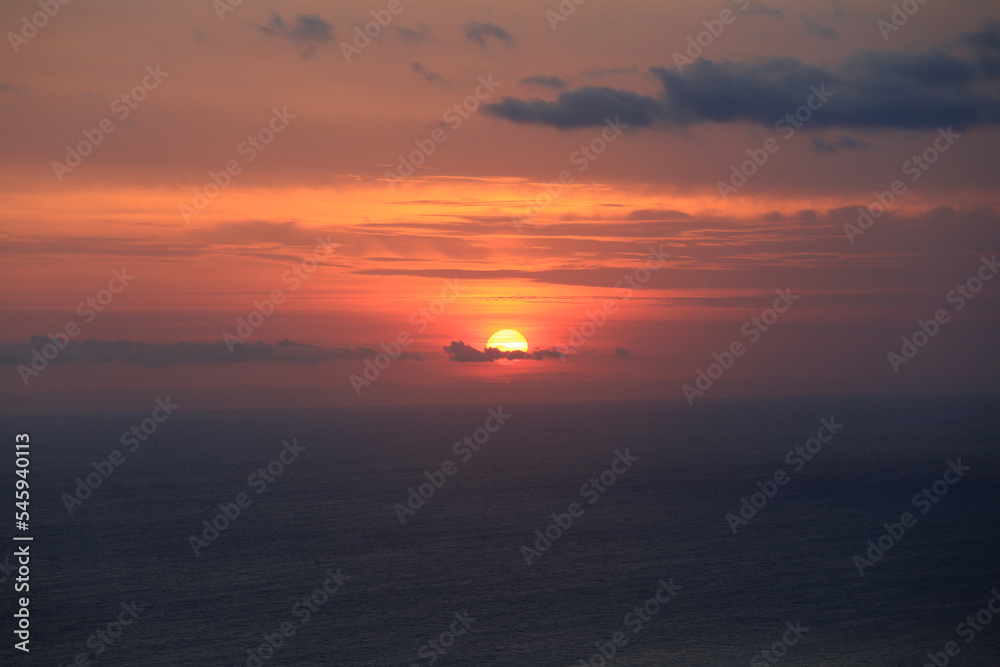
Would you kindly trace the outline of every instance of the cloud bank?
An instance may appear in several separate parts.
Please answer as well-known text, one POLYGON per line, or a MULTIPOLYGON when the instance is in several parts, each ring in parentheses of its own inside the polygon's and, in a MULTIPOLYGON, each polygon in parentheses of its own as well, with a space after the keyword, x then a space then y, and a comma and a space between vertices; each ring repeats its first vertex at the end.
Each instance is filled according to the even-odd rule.
MULTIPOLYGON (((300 364, 313 364, 331 360, 374 358, 376 351, 370 348, 328 348, 282 340, 274 344, 255 342, 236 345, 232 354, 224 341, 209 342, 152 343, 131 341, 106 341, 98 339, 88 339, 81 342, 72 341, 48 363, 132 363, 155 368, 187 363, 234 363, 271 361, 300 364)), ((31 363, 34 351, 45 355, 44 347, 56 345, 48 337, 33 336, 25 343, 9 342, 0 344, 0 365, 17 365, 31 363)), ((419 358, 404 354, 403 358, 419 358)))
POLYGON ((960 128, 1000 124, 1000 27, 989 23, 981 30, 961 36, 972 55, 960 56, 936 48, 913 52, 894 51, 861 53, 830 69, 807 64, 796 58, 777 57, 738 62, 699 60, 679 70, 656 67, 650 69, 662 86, 661 94, 650 95, 602 86, 588 86, 560 93, 555 101, 506 97, 484 107, 484 113, 513 122, 539 124, 564 129, 604 125, 605 119, 618 117, 632 127, 685 127, 707 123, 747 122, 768 127, 806 102, 812 90, 824 86, 833 94, 828 104, 810 120, 810 127, 929 129, 950 125, 960 128))
POLYGON ((516 360, 520 359, 533 360, 541 360, 561 357, 562 353, 555 348, 545 349, 537 348, 531 352, 513 351, 502 351, 495 348, 477 349, 461 341, 453 341, 442 349, 450 356, 450 361, 461 362, 491 362, 501 359, 516 360))

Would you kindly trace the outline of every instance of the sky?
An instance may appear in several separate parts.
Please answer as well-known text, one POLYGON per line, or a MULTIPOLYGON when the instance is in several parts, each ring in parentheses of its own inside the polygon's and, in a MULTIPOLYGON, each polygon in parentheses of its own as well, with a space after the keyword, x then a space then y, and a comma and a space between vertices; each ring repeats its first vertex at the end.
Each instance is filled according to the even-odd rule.
POLYGON ((13 414, 140 410, 165 395, 196 409, 421 403, 667 399, 692 403, 734 396, 996 392, 998 385, 996 252, 1000 246, 997 185, 1000 112, 1000 6, 981 0, 909 2, 525 2, 300 2, 215 0, 54 2, 13 0, 0 6, 0 99, 4 139, 0 162, 0 411, 13 414), (514 328, 528 340, 526 354, 486 350, 491 333, 514 328))

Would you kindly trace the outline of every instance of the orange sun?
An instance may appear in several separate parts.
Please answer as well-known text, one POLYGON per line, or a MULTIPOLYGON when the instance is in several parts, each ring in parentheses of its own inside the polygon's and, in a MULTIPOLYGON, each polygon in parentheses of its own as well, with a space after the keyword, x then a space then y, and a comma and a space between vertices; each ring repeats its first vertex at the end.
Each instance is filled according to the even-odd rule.
POLYGON ((496 332, 489 338, 486 348, 494 348, 504 352, 515 351, 528 352, 528 345, 524 336, 516 330, 510 329, 505 329, 496 332))

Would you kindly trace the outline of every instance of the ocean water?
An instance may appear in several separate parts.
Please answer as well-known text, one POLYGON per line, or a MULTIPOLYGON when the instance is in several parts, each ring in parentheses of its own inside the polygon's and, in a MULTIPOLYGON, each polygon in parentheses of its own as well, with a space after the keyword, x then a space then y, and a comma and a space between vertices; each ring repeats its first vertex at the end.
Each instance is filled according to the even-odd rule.
MULTIPOLYGON (((933 653, 963 667, 1000 665, 1000 617, 959 634, 956 627, 985 608, 1000 580, 1000 397, 829 398, 715 401, 698 404, 638 402, 501 406, 506 421, 475 450, 454 444, 483 426, 495 405, 199 413, 182 405, 131 453, 119 437, 150 414, 0 418, 11 451, 15 432, 31 433, 31 654, 14 651, 12 579, 3 585, 3 664, 50 665, 112 665, 622 665, 865 665, 922 667, 933 653), (115 449, 125 458, 71 514, 63 498, 115 449), (189 541, 242 493, 251 502, 197 553, 189 541), (855 560, 886 532, 883 523, 904 533, 860 574, 855 560), (823 418, 839 426, 813 454, 797 459, 823 418), (433 495, 400 522, 397 509, 423 482, 433 495), (726 514, 738 515, 743 497, 762 506, 733 532, 726 514), (266 475, 259 475, 293 439, 300 451, 266 475), (528 565, 522 547, 540 547, 528 565), (959 651, 953 658, 943 653, 950 640, 959 651), (912 525, 893 527, 907 511, 912 525), (770 485, 779 469, 787 483, 770 485)), ((5 489, 14 485, 12 456, 1 473, 5 489)))

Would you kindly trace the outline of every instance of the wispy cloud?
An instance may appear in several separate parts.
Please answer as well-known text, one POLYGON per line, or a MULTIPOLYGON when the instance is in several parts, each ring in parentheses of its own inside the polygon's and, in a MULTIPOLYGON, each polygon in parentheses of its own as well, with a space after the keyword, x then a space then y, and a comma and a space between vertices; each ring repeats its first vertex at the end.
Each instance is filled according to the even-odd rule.
POLYGON ((291 25, 287 24, 277 13, 273 13, 271 18, 266 25, 259 27, 263 33, 270 36, 282 38, 297 45, 306 46, 300 53, 300 57, 307 58, 315 54, 315 45, 334 40, 334 33, 332 25, 320 17, 314 14, 304 14, 297 16, 291 25))
POLYGON ((524 85, 532 85, 551 88, 564 88, 566 85, 566 81, 560 77, 554 76, 538 75, 521 79, 520 83, 524 85))
POLYGON ((595 79, 610 76, 625 74, 636 74, 645 75, 637 66, 630 66, 628 67, 602 68, 593 69, 582 72, 583 76, 595 79))
POLYGON ((391 28, 402 41, 414 44, 418 44, 426 40, 431 39, 431 29, 424 24, 420 24, 418 31, 410 28, 391 26, 391 28))
MULTIPOLYGON (((96 339, 88 339, 81 342, 72 341, 49 363, 130 363, 156 368, 188 363, 198 364, 260 362, 267 361, 300 364, 314 364, 330 360, 361 359, 373 357, 377 354, 374 349, 362 347, 354 348, 329 348, 283 340, 273 344, 258 342, 235 345, 232 354, 224 341, 210 342, 152 343, 132 341, 107 341, 96 339)), ((30 363, 32 351, 52 342, 44 336, 33 336, 23 343, 9 342, 0 344, 0 365, 17 365, 30 363)))
POLYGON ((820 153, 826 152, 830 153, 834 153, 844 149, 854 150, 858 150, 871 148, 873 144, 844 135, 839 135, 835 140, 831 141, 819 137, 813 138, 813 145, 815 152, 820 153))
POLYGON ((810 19, 800 13, 799 17, 806 34, 812 36, 818 36, 830 39, 835 39, 838 34, 836 30, 822 24, 816 20, 810 19))
POLYGON ((441 75, 429 69, 420 62, 414 62, 410 64, 411 70, 420 75, 427 81, 430 83, 448 84, 449 82, 441 75))
POLYGON ((484 23, 477 21, 471 21, 462 26, 465 34, 468 39, 475 41, 481 45, 485 45, 487 38, 493 38, 509 45, 513 43, 513 37, 506 29, 491 22, 484 23))
POLYGON ((18 84, 11 85, 5 81, 0 81, 0 91, 13 93, 18 94, 22 93, 27 92, 27 88, 25 86, 18 84))

